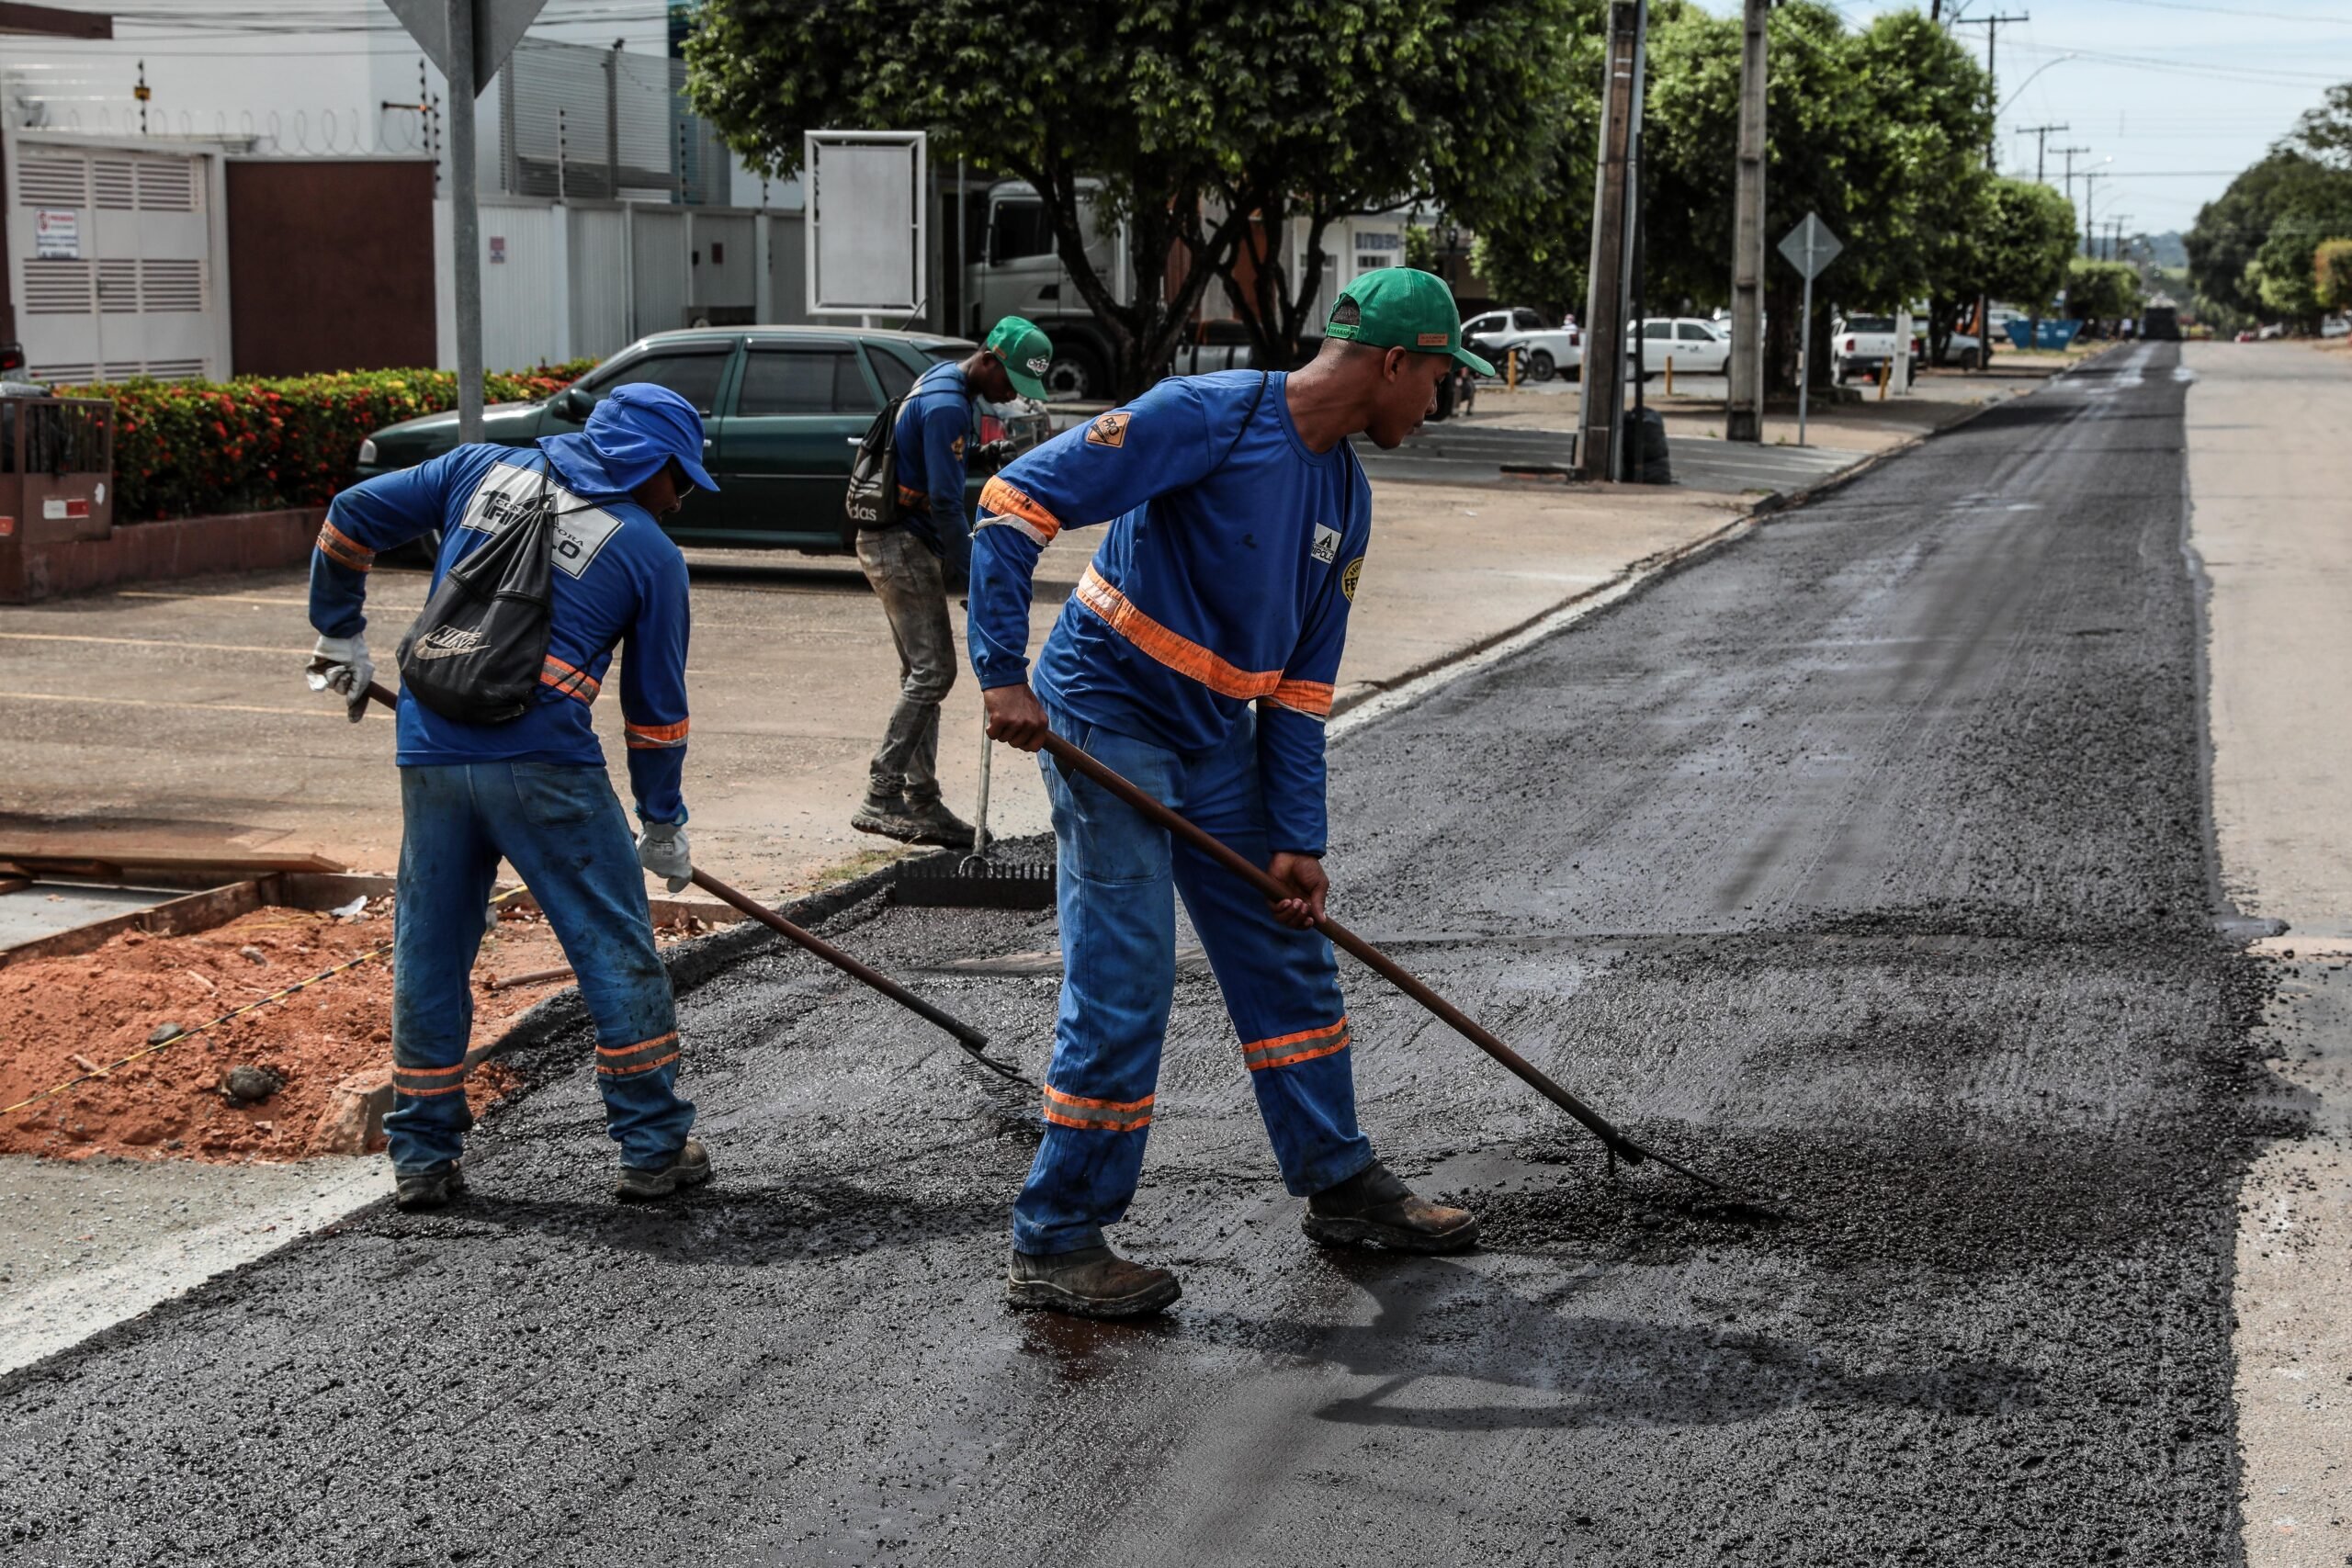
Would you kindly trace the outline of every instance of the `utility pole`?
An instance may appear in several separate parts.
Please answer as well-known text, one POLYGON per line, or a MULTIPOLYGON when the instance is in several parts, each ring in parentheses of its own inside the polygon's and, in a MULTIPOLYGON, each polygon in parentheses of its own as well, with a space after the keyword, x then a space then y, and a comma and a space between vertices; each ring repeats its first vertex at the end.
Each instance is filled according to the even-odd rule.
POLYGON ((1765 221, 1765 164, 1767 84, 1767 23, 1770 0, 1744 0, 1741 92, 1737 136, 1735 241, 1731 333, 1725 439, 1760 444, 1763 420, 1763 276, 1766 261, 1765 221))
POLYGON ((2064 191, 2071 209, 2075 206, 2075 200, 2073 190, 2075 176, 2073 165, 2075 154, 2088 152, 2093 150, 2086 146, 2068 146, 2051 150, 2065 156, 2064 191))
POLYGON ((1612 480, 1622 473, 1626 318, 1632 274, 1637 174, 1634 153, 1642 104, 1646 9, 1645 0, 1612 0, 1609 7, 1585 350, 1582 375, 1578 468, 1588 479, 1612 480))
POLYGON ((455 328, 460 443, 481 441, 483 414, 481 259, 474 105, 480 88, 476 79, 474 0, 447 0, 447 76, 449 100, 453 107, 448 124, 455 328))
POLYGON ((2016 134, 2033 134, 2037 136, 2037 183, 2046 183, 2047 136, 2052 132, 2064 132, 2070 129, 2065 123, 2016 128, 2016 134))
POLYGON ((2086 171, 2082 176, 2085 186, 2083 214, 2085 235, 2085 253, 2096 258, 2098 247, 2094 217, 2095 206, 2095 183, 2098 178, 2113 176, 2109 174, 2096 169, 2086 171))
MULTIPOLYGON (((1954 27, 1983 27, 1986 29, 1987 44, 1987 76, 1997 83, 1996 58, 1997 30, 2002 26, 2028 22, 2030 18, 2029 14, 2017 14, 1969 18, 1955 18, 1951 25, 1954 27)), ((1986 163, 1988 169, 1996 168, 1995 141, 1996 130, 1989 128, 1986 148, 1986 163)))

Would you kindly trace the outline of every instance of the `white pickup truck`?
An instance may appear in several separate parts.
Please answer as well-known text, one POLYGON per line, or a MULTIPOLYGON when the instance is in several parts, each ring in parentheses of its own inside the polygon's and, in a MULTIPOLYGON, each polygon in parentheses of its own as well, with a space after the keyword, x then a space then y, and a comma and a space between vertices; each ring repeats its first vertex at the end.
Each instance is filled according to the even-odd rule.
POLYGON ((1572 379, 1580 378, 1582 349, 1580 330, 1573 325, 1548 327, 1539 311, 1524 307, 1487 311, 1464 321, 1463 328, 1464 345, 1496 365, 1498 375, 1504 370, 1504 355, 1515 349, 1519 355, 1521 373, 1533 381, 1548 381, 1556 374, 1566 374, 1572 379))

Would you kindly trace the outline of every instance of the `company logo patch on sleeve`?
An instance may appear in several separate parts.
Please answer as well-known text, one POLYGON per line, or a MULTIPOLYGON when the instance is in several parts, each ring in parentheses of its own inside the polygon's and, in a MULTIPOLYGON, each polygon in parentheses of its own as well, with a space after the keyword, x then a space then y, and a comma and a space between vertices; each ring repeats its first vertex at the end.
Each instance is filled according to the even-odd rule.
POLYGON ((1114 411, 1102 415, 1091 423, 1085 439, 1088 444, 1115 448, 1122 447, 1131 414, 1125 411, 1114 411))
POLYGON ((1358 557, 1349 562, 1342 570, 1340 584, 1344 597, 1352 602, 1359 583, 1364 558, 1358 557))
POLYGON ((1327 525, 1317 525, 1316 530, 1311 552, 1313 559, 1327 565, 1335 561, 1342 540, 1340 531, 1327 525))

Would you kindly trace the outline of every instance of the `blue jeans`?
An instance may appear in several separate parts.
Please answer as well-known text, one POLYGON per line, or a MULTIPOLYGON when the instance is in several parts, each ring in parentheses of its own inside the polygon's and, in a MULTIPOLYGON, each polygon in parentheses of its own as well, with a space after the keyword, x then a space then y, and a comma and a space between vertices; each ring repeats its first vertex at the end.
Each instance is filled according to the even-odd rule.
MULTIPOLYGON (((1064 969, 1053 1058, 1044 1092, 1045 1137, 1014 1208, 1013 1247, 1026 1254, 1054 1254, 1102 1244, 1104 1225, 1122 1218, 1137 1187, 1174 983, 1174 893, 1182 896, 1222 990, 1282 1176, 1293 1195, 1314 1194, 1366 1168, 1374 1156, 1356 1124, 1349 1033, 1330 942, 1317 932, 1282 926, 1256 890, 1095 785, 1041 756, 1057 838, 1059 915, 1064 969)), ((1048 704, 1053 729, 1261 866, 1271 859, 1259 774, 1254 715, 1246 715, 1215 750, 1188 756, 1091 726, 1048 704)))
POLYGON ((655 946, 639 863, 623 808, 601 767, 514 761, 401 767, 403 833, 396 898, 393 1010, 394 1108, 384 1120, 392 1164, 401 1174, 434 1170, 458 1158, 472 1119, 463 1089, 472 1019, 470 979, 497 865, 503 857, 514 867, 547 917, 574 970, 596 1030, 598 1076, 609 1135, 621 1145, 625 1165, 657 1168, 670 1162, 694 1124, 694 1107, 674 1091, 680 1051, 672 991, 655 946))

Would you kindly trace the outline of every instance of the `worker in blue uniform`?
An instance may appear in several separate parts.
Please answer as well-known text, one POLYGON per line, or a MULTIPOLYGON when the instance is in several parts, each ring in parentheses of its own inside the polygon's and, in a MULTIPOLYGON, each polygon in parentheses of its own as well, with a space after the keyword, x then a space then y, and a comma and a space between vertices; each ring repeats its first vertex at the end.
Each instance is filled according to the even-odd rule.
POLYGON ((901 404, 894 426, 898 515, 892 525, 858 533, 857 556, 888 622, 900 663, 900 694, 869 768, 868 792, 851 819, 854 829, 910 842, 953 848, 971 848, 975 830, 944 805, 936 772, 941 705, 955 679, 956 656, 946 603, 949 588, 966 576, 970 546, 965 498, 968 467, 993 470, 1002 453, 972 446, 974 397, 1001 403, 1018 396, 1042 400, 1052 352, 1047 334, 1023 317, 1002 319, 972 355, 928 368, 901 404))
POLYGON ((472 1122, 464 1091, 472 1018, 470 978, 496 866, 503 857, 521 874, 563 946, 595 1027, 597 1076, 610 1135, 621 1145, 620 1198, 649 1200, 707 1179, 711 1165, 675 1086, 681 1053, 672 991, 653 939, 643 873, 680 891, 691 874, 681 781, 689 722, 684 679, 689 618, 686 565, 657 519, 675 513, 694 489, 717 490, 701 463, 702 421, 691 402, 659 385, 623 384, 597 404, 582 432, 540 439, 535 450, 477 443, 341 492, 331 506, 311 563, 311 689, 337 691, 357 721, 374 670, 364 636, 367 576, 378 554, 442 529, 435 583, 546 487, 554 509, 553 596, 548 649, 534 704, 518 719, 497 725, 461 724, 402 694, 396 719, 404 825, 396 897, 392 1039, 394 1102, 384 1122, 401 1209, 436 1209, 464 1192, 462 1138, 472 1122), (592 709, 621 641, 628 645, 618 680, 628 772, 642 829, 633 841, 592 723, 592 709))
POLYGON ((1491 373, 1460 345, 1459 311, 1434 275, 1392 267, 1356 280, 1337 300, 1319 355, 1297 373, 1227 372, 1170 380, 1013 461, 984 488, 975 535, 968 642, 994 738, 1035 751, 1050 728, 1259 863, 1293 893, 1271 907, 1248 885, 1082 777, 1043 760, 1057 841, 1064 979, 1043 1107, 1046 1133, 1013 1212, 1010 1300, 1100 1317, 1154 1313, 1181 1293, 1172 1272, 1120 1258, 1103 1231, 1124 1214, 1137 1184, 1174 982, 1174 894, 1182 896, 1219 982, 1285 1187, 1306 1200, 1302 1226, 1317 1242, 1443 1253, 1476 1242, 1475 1216, 1418 1198, 1379 1163, 1356 1122, 1348 1023, 1330 943, 1314 929, 1327 897, 1324 731, 1370 530, 1370 488, 1347 438, 1360 432, 1392 448, 1427 415, 1439 382, 1457 362, 1491 373), (1031 669, 1026 655, 1034 570, 1041 550, 1064 529, 1109 519, 1108 533, 1031 669))

